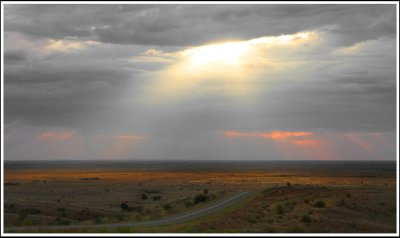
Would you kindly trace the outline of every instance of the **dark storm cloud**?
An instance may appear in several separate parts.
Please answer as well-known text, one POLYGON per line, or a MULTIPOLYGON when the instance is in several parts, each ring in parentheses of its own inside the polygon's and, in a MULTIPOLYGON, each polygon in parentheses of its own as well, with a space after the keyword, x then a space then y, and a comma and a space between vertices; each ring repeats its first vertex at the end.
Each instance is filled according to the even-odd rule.
POLYGON ((26 61, 28 58, 28 52, 27 52, 20 50, 11 50, 13 51, 8 51, 4 53, 4 63, 7 64, 12 63, 16 63, 20 61, 26 61))
POLYGON ((5 83, 8 84, 50 83, 55 84, 63 82, 69 82, 73 85, 79 84, 81 86, 85 86, 92 81, 103 81, 113 83, 117 83, 126 80, 127 77, 125 72, 109 68, 107 69, 99 67, 84 65, 51 65, 50 66, 45 64, 31 68, 23 68, 16 70, 5 70, 5 83))
POLYGON ((316 84, 310 81, 299 84, 295 82, 291 82, 293 87, 284 87, 283 91, 269 92, 262 101, 268 102, 261 107, 259 114, 265 118, 265 122, 252 120, 253 124, 248 126, 261 127, 267 127, 269 130, 289 128, 293 130, 314 130, 341 131, 349 131, 353 130, 360 131, 392 131, 395 126, 396 120, 395 114, 396 110, 395 100, 396 96, 396 90, 393 86, 393 82, 386 86, 381 84, 375 83, 360 85, 354 84, 332 83, 326 82, 322 84, 316 84))
POLYGON ((395 36, 395 5, 8 5, 5 12, 5 30, 24 33, 40 37, 47 37, 61 39, 68 37, 72 37, 97 40, 103 42, 119 44, 168 45, 194 45, 229 38, 240 38, 245 39, 268 35, 289 34, 306 30, 329 26, 336 25, 336 32, 343 35, 342 44, 348 45, 358 41, 366 40, 380 36, 395 36))
MULTIPOLYGON (((381 45, 387 41, 382 41, 372 49, 369 55, 360 56, 356 54, 345 58, 335 58, 334 62, 321 67, 309 74, 304 74, 292 72, 281 80, 269 85, 269 89, 257 100, 265 103, 258 109, 260 116, 266 118, 265 122, 254 120, 248 121, 257 127, 267 127, 271 131, 275 127, 282 128, 292 128, 292 130, 314 130, 345 131, 355 130, 362 131, 393 131, 396 124, 396 76, 395 53, 383 51, 381 45)), ((394 49, 394 41, 389 44, 394 49)), ((305 66, 304 71, 309 72, 305 66)), ((263 81, 259 81, 260 87, 263 81)))
POLYGON ((127 70, 115 69, 111 67, 98 66, 86 64, 82 65, 70 65, 61 63, 54 65, 48 63, 40 66, 30 67, 7 67, 4 72, 5 80, 4 79, 5 91, 4 97, 5 103, 5 123, 17 120, 22 120, 31 124, 38 125, 66 125, 75 126, 80 124, 81 119, 94 112, 104 110, 110 107, 116 106, 116 100, 118 96, 130 82, 133 77, 133 73, 127 70))

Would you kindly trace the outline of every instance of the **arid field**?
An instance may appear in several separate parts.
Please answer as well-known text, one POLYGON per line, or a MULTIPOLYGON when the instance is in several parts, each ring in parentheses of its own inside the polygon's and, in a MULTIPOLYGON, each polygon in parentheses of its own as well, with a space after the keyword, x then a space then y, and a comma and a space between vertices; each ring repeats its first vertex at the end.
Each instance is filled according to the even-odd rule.
POLYGON ((4 177, 4 216, 5 231, 14 232, 12 228, 25 227, 17 232, 142 232, 227 233, 283 233, 314 232, 333 233, 396 233, 396 176, 395 163, 364 165, 352 164, 348 166, 323 166, 319 168, 317 164, 299 166, 294 170, 292 166, 280 165, 239 165, 219 164, 214 166, 209 161, 207 166, 197 166, 193 164, 181 166, 169 165, 164 167, 158 163, 152 167, 146 166, 71 166, 6 166, 4 177), (240 191, 247 191, 252 193, 241 201, 227 208, 200 218, 177 224, 145 227, 107 227, 67 228, 72 225, 93 224, 111 224, 144 221, 171 216, 206 206, 240 191), (65 228, 50 229, 39 226, 65 226, 65 228))

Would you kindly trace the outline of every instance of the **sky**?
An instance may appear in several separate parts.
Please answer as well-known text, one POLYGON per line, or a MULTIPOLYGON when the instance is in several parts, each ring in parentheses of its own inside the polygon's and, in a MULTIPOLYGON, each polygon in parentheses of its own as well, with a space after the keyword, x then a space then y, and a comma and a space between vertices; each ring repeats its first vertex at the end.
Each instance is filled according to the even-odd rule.
POLYGON ((4 4, 4 78, 4 160, 285 160, 396 160, 396 4, 390 4, 190 4, 88 4, 52 4, 10 4, 4 4))

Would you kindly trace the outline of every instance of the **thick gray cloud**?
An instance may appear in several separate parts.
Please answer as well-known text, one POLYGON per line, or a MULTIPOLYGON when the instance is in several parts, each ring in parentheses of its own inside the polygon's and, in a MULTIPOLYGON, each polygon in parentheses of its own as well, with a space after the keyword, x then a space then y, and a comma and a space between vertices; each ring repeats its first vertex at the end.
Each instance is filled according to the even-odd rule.
MULTIPOLYGON (((273 143, 250 138, 227 142, 220 131, 311 131, 317 133, 382 133, 390 145, 379 153, 393 157, 393 133, 396 127, 396 5, 353 4, 295 5, 264 4, 232 5, 227 4, 209 5, 174 4, 170 5, 127 4, 123 5, 64 5, 4 4, 4 113, 6 135, 6 157, 10 159, 27 159, 32 151, 36 158, 64 158, 40 136, 49 131, 48 137, 59 141, 70 132, 87 146, 68 158, 78 159, 118 157, 117 150, 123 148, 122 158, 179 159, 217 159, 246 157, 260 159, 265 158, 284 158, 273 143), (256 90, 249 101, 235 99, 222 93, 225 81, 211 80, 186 93, 191 96, 172 101, 168 98, 179 97, 179 92, 162 95, 147 89, 156 82, 156 74, 174 64, 174 58, 145 58, 159 52, 173 55, 189 47, 229 39, 247 40, 267 36, 275 36, 315 30, 326 38, 320 46, 287 52, 271 49, 265 56, 276 60, 285 70, 271 73, 265 65, 262 74, 248 81, 256 90), (159 104, 147 101, 144 96, 161 99, 159 104), (118 135, 126 135, 122 145, 114 146, 118 141, 118 135), (291 68, 290 64, 298 61, 306 64, 291 68), (138 139, 131 135, 144 136, 146 140, 138 139), (134 154, 129 148, 138 146, 134 154)), ((366 154, 350 148, 349 143, 335 137, 332 141, 354 158, 361 159, 366 154)), ((76 148, 71 138, 68 148, 76 148)))
MULTIPOLYGON (((24 120, 31 124, 48 125, 64 125, 75 126, 79 125, 81 118, 96 111, 109 109, 117 106, 119 97, 131 83, 134 79, 135 75, 135 71, 120 68, 113 65, 100 66, 80 63, 80 65, 60 63, 53 64, 47 63, 30 67, 21 67, 11 68, 11 66, 6 68, 4 73, 5 77, 5 122, 7 123, 16 120, 24 120)), ((135 81, 140 84, 140 79, 135 81)))
POLYGON ((8 51, 4 54, 4 58, 5 64, 15 63, 19 61, 24 61, 28 59, 28 53, 24 51, 18 50, 10 50, 12 51, 8 51))
POLYGON ((342 34, 341 44, 349 45, 355 42, 370 39, 379 36, 395 36, 395 5, 266 5, 181 5, 176 5, 5 5, 5 31, 20 32, 38 37, 47 37, 59 39, 74 38, 92 39, 107 43, 122 44, 165 45, 193 45, 202 44, 206 42, 230 38, 239 38, 246 39, 266 35, 292 34, 296 32, 329 26, 338 26, 337 33, 342 34))

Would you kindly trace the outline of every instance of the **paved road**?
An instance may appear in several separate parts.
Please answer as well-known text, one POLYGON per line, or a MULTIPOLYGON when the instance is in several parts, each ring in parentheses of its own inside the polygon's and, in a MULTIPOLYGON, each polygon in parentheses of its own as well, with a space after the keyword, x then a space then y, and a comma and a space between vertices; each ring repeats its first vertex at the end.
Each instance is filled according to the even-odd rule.
POLYGON ((15 227, 5 228, 5 232, 16 232, 21 231, 27 232, 32 229, 37 229, 41 228, 46 229, 61 229, 68 228, 66 229, 85 228, 93 228, 97 227, 102 228, 106 227, 108 228, 125 227, 152 226, 165 225, 185 222, 202 217, 211 213, 221 210, 239 202, 250 194, 250 192, 239 192, 228 197, 223 200, 215 202, 204 207, 169 217, 148 221, 129 223, 100 224, 90 225, 51 226, 29 227, 15 227))

